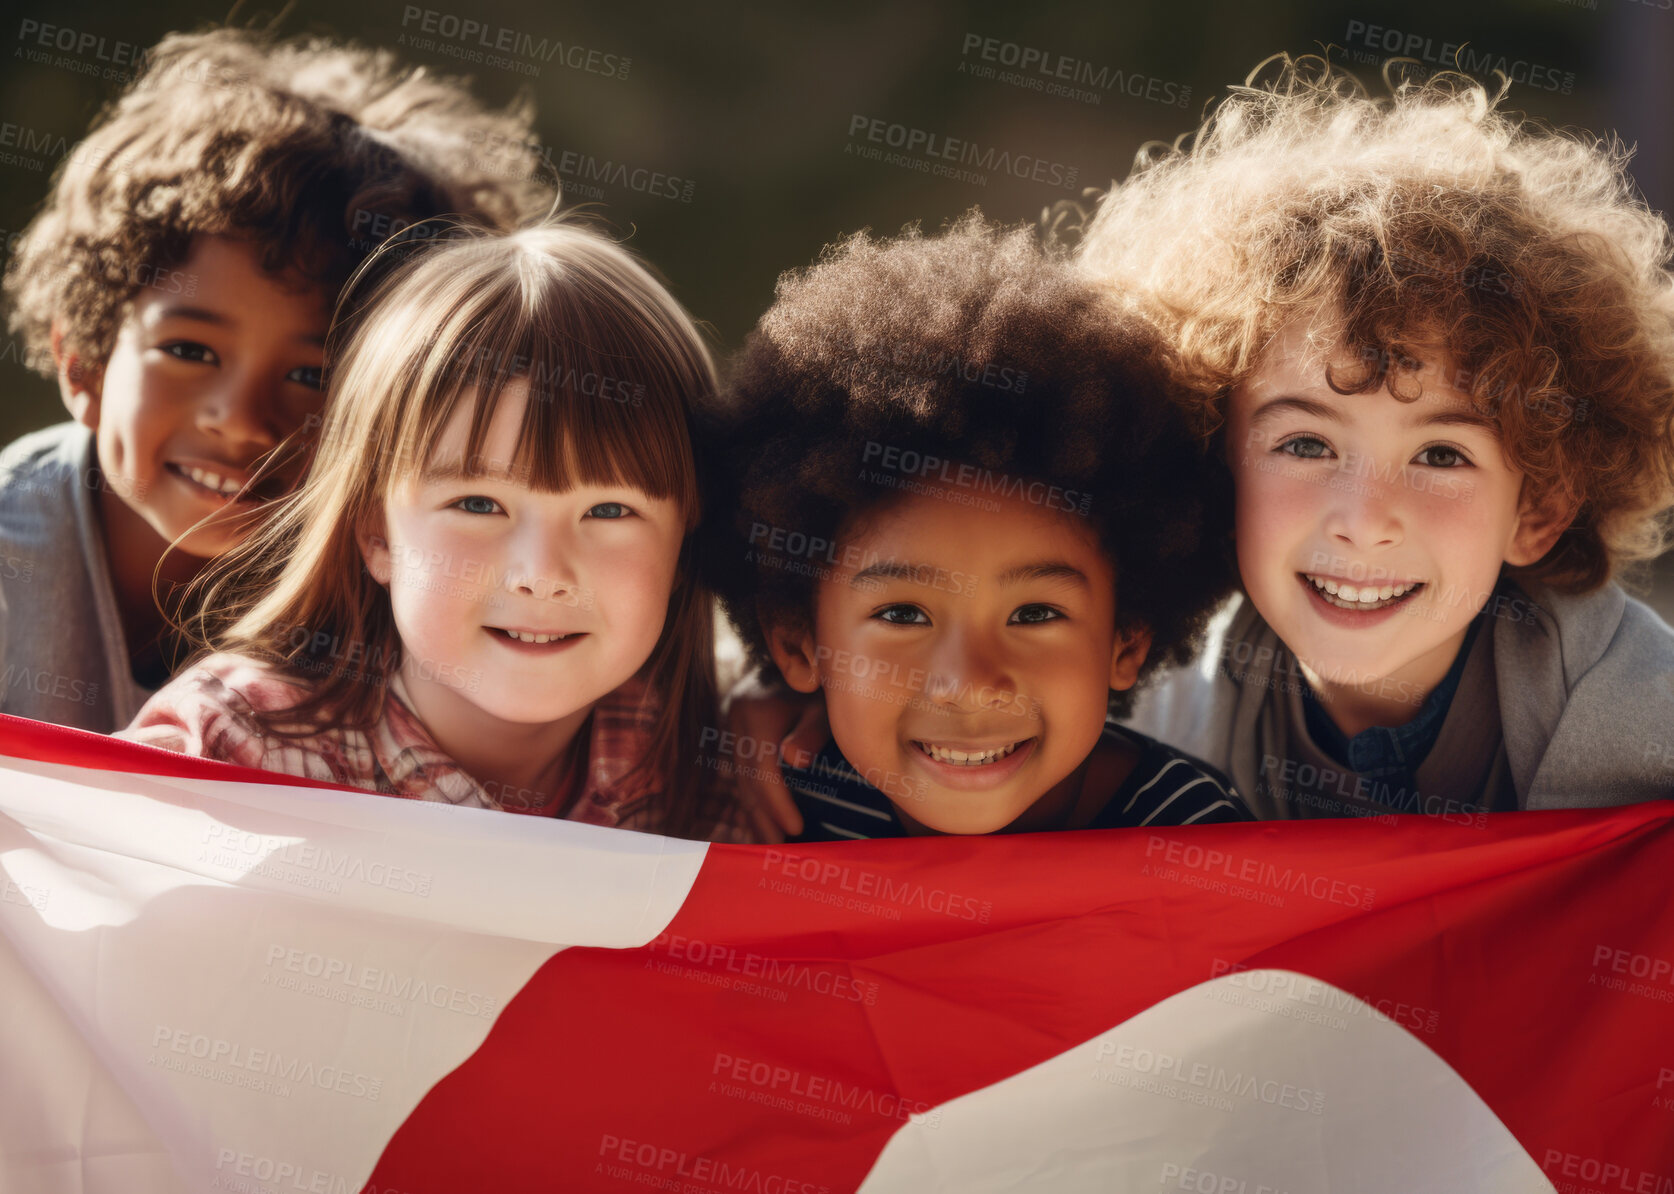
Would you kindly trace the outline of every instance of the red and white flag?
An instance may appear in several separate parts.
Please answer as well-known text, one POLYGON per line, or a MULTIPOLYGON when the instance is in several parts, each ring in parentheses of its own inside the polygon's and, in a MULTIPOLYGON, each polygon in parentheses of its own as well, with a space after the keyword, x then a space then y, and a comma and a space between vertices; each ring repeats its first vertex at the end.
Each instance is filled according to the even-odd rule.
POLYGON ((1590 812, 1244 825, 778 847, 728 847, 341 792, 7 718, 0 722, 0 1184, 5 1194, 212 1191, 282 1194, 675 1190, 692 1194, 1052 1190, 1300 1194, 1312 1192, 1674 1191, 1674 802, 1590 812))

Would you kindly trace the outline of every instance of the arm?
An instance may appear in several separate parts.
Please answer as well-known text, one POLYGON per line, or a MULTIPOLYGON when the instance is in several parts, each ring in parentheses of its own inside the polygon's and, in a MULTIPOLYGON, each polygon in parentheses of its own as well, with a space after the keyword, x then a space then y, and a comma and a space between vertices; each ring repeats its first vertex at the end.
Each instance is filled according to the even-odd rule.
POLYGON ((117 737, 180 753, 270 771, 268 756, 274 746, 252 712, 252 698, 263 707, 283 707, 287 699, 294 700, 294 689, 259 676, 231 656, 217 656, 186 669, 147 701, 128 728, 116 732, 117 737))
POLYGON ((779 771, 778 762, 781 757, 795 766, 806 767, 830 735, 822 696, 797 694, 781 687, 767 687, 752 673, 729 694, 726 712, 727 730, 736 742, 750 743, 753 765, 729 767, 739 799, 747 808, 759 841, 774 843, 803 832, 803 820, 779 771))

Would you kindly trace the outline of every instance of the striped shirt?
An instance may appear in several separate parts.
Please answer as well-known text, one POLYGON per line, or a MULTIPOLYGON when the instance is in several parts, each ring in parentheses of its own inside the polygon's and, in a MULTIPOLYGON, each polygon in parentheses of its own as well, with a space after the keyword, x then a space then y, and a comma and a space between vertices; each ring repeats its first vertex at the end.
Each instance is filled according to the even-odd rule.
MULTIPOLYGON (((1228 779, 1210 766, 1149 737, 1113 723, 1105 723, 1104 741, 1129 744, 1140 753, 1137 762, 1087 827, 1099 829, 1247 821, 1254 819, 1228 779)), ((887 796, 864 781, 831 741, 805 770, 783 766, 783 774, 805 819, 805 832, 792 841, 802 842, 903 837, 906 831, 887 796)))

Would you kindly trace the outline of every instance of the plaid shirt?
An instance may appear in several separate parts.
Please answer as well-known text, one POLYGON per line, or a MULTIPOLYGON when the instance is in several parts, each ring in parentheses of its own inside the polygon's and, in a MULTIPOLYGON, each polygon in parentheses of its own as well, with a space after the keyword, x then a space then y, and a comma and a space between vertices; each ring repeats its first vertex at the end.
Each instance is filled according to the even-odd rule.
MULTIPOLYGON (((624 783, 627 773, 648 748, 658 710, 645 682, 637 676, 597 701, 564 774, 553 792, 493 791, 464 770, 437 745, 414 713, 398 676, 392 679, 380 718, 368 730, 328 728, 302 736, 275 735, 267 726, 307 693, 303 683, 244 657, 218 653, 177 676, 145 704, 132 724, 116 736, 185 754, 397 796, 655 832, 643 800, 651 788, 645 776, 624 783)), ((723 840, 739 840, 737 826, 721 826, 713 836, 723 840)))

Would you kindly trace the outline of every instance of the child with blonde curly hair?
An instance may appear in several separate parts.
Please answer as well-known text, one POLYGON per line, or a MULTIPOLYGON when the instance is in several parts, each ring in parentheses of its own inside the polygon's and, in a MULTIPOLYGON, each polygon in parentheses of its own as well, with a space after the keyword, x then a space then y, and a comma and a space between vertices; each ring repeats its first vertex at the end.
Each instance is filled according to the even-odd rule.
POLYGON ((529 106, 490 111, 457 81, 398 66, 390 53, 306 38, 283 41, 255 32, 221 29, 167 37, 147 55, 145 69, 66 158, 5 276, 12 324, 39 370, 55 377, 72 420, 23 437, 0 454, 0 711, 107 733, 129 722, 179 661, 180 643, 169 622, 187 617, 181 594, 206 563, 242 540, 303 471, 296 432, 319 421, 324 337, 338 290, 368 251, 396 230, 444 213, 507 229, 550 206, 551 188, 538 181, 529 106))
POLYGON ((1353 79, 1318 59, 1279 57, 1260 68, 1177 147, 1143 150, 1130 178, 1104 196, 1077 250, 1081 267, 1163 325, 1178 352, 1199 431, 1215 440, 1235 475, 1237 549, 1244 592, 1221 611, 1202 659, 1142 695, 1133 724, 1224 769, 1264 818, 1417 813, 1474 821, 1483 811, 1612 805, 1674 795, 1674 633, 1614 581, 1626 567, 1662 552, 1674 503, 1674 305, 1669 230, 1632 187, 1620 144, 1551 131, 1513 116, 1482 85, 1456 73, 1402 82, 1399 61, 1385 69, 1392 95, 1375 100, 1353 79))

